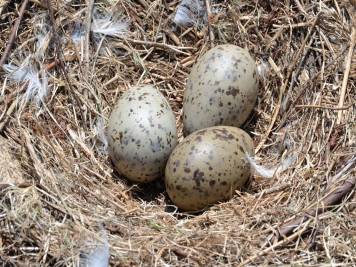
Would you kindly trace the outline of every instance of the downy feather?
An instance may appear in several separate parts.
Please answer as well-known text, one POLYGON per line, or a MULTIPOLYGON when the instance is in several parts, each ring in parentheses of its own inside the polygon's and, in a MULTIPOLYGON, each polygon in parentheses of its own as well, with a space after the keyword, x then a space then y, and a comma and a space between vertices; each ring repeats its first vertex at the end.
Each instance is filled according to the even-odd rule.
POLYGON ((7 64, 3 65, 3 69, 8 73, 8 78, 13 81, 18 83, 27 82, 27 87, 26 91, 24 95, 24 101, 27 102, 33 100, 39 107, 48 93, 48 80, 47 76, 46 71, 43 70, 39 71, 30 65, 30 59, 29 57, 19 66, 11 64, 7 64))
POLYGON ((297 156, 293 155, 292 155, 283 160, 282 161, 281 163, 276 166, 269 168, 267 168, 257 163, 256 159, 247 154, 246 153, 246 157, 252 168, 256 173, 265 178, 272 178, 273 176, 282 172, 289 168, 295 161, 297 156))
POLYGON ((173 20, 175 24, 176 24, 183 27, 187 27, 191 26, 196 25, 206 20, 206 12, 204 4, 204 1, 200 0, 182 0, 180 4, 178 6, 173 20))

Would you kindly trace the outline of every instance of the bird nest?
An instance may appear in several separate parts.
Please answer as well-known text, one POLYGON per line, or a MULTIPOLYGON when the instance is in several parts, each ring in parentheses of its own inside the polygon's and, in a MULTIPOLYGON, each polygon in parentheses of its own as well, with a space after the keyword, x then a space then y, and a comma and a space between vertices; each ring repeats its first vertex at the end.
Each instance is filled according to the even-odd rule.
POLYGON ((0 183, 0 262, 12 266, 82 266, 90 255, 96 255, 96 263, 104 263, 109 255, 111 266, 196 266, 296 264, 356 265, 356 200, 353 194, 355 182, 355 133, 356 60, 355 51, 355 1, 211 1, 203 1, 207 17, 188 27, 178 27, 173 21, 179 1, 155 0, 79 1, 63 0, 26 0, 20 1, 0 0, 0 43, 2 58, 0 106, 0 148, 0 183), (285 166, 269 178, 255 172, 248 189, 236 193, 230 201, 217 204, 197 214, 181 213, 170 202, 161 181, 146 185, 132 184, 115 172, 106 152, 105 127, 111 109, 123 91, 136 84, 154 84, 169 101, 176 116, 180 137, 182 141, 182 100, 187 76, 199 56, 215 45, 228 43, 247 48, 256 60, 260 77, 258 102, 243 128, 253 137, 257 162, 267 168, 285 166))

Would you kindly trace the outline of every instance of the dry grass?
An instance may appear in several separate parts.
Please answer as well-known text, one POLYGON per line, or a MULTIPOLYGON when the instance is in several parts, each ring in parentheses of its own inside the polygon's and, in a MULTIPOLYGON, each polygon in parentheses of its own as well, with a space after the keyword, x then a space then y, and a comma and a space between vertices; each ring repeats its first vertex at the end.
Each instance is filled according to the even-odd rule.
MULTIPOLYGON (((267 166, 275 165, 293 152, 298 158, 290 168, 271 180, 255 176, 248 191, 235 196, 231 201, 213 206, 202 214, 188 215, 180 214, 171 207, 167 195, 159 182, 144 186, 131 185, 112 171, 112 165, 105 154, 95 129, 100 118, 106 119, 121 92, 138 83, 151 83, 160 88, 172 105, 181 132, 182 97, 187 76, 195 59, 210 47, 209 32, 206 28, 172 31, 171 19, 178 1, 144 0, 95 1, 95 9, 120 10, 130 21, 130 33, 125 37, 105 38, 101 44, 94 38, 86 39, 84 34, 81 45, 75 47, 70 38, 77 22, 82 22, 85 29, 88 14, 86 1, 51 0, 51 4, 57 27, 58 41, 63 53, 56 51, 56 40, 53 35, 44 52, 45 56, 32 64, 48 69, 50 93, 41 109, 31 102, 24 104, 21 100, 26 84, 14 84, 1 75, 0 116, 0 129, 11 144, 11 155, 20 161, 24 182, 0 187, 0 262, 18 266, 77 266, 88 239, 98 238, 100 226, 108 231, 112 266, 213 266, 247 264, 258 265, 281 264, 346 266, 356 265, 356 198, 351 194, 335 209, 322 214, 301 226, 293 236, 271 247, 268 243, 269 238, 284 221, 303 212, 312 205, 317 205, 324 192, 347 179, 355 178, 356 128, 355 90, 356 70, 356 53, 350 50, 352 28, 356 23, 356 11, 351 1, 300 1, 216 1, 211 8, 218 11, 210 20, 215 44, 231 43, 248 48, 259 63, 270 64, 261 81, 258 102, 253 114, 244 127, 253 136, 258 158, 267 166), (350 67, 342 109, 338 109, 347 62, 351 55, 350 67), (58 63, 58 53, 65 62, 65 74, 58 63), (353 158, 353 165, 347 169, 342 168, 353 158)), ((51 26, 46 7, 46 1, 31 0, 27 8, 8 62, 20 62, 34 50, 40 22, 51 26)), ((21 1, 0 0, 0 49, 2 53, 16 19, 21 1)))

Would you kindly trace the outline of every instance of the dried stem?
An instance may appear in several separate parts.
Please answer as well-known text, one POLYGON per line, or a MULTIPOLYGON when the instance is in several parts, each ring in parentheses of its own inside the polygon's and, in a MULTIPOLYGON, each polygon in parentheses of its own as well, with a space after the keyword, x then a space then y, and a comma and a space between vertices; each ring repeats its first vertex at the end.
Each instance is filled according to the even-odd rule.
POLYGON ((205 0, 205 5, 207 14, 208 28, 209 34, 209 38, 211 46, 213 46, 214 41, 215 39, 211 24, 212 19, 212 15, 210 5, 210 0, 205 0))
POLYGON ((11 49, 12 46, 15 40, 17 35, 17 31, 19 27, 25 11, 29 0, 24 0, 20 8, 19 15, 15 23, 12 28, 5 50, 0 60, 0 66, 2 66, 5 62, 10 53, 11 49))
MULTIPOLYGON (((340 98, 338 106, 339 108, 343 106, 345 98, 348 79, 350 71, 353 53, 354 47, 355 47, 356 31, 354 27, 352 29, 350 45, 349 52, 345 61, 346 62, 343 80, 342 82, 342 86, 340 92, 340 98)), ((340 124, 342 119, 342 115, 343 113, 341 109, 338 114, 337 120, 337 124, 340 124)))
POLYGON ((302 215, 292 220, 285 223, 276 230, 277 234, 275 240, 279 240, 293 233, 295 229, 299 228, 302 223, 306 222, 310 218, 316 217, 321 214, 328 210, 329 210, 342 201, 342 199, 348 195, 354 188, 356 183, 356 177, 351 177, 345 181, 343 185, 339 187, 329 194, 317 205, 314 205, 320 207, 307 211, 302 215))

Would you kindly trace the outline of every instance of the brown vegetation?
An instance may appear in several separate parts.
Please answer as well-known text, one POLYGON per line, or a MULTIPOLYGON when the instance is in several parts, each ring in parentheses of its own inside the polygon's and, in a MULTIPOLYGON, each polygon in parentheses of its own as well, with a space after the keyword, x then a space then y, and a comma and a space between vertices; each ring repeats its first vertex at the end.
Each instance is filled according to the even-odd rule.
POLYGON ((0 193, 0 261, 19 266, 77 266, 82 252, 87 250, 88 240, 100 238, 99 230, 103 227, 108 233, 111 266, 197 266, 293 264, 308 265, 356 265, 356 200, 352 193, 355 185, 356 119, 355 99, 356 95, 355 8, 352 1, 253 1, 216 1, 210 5, 209 27, 173 29, 171 22, 178 1, 156 0, 141 0, 95 1, 94 10, 121 12, 130 22, 130 32, 123 37, 97 38, 86 30, 93 14, 90 4, 94 1, 29 0, 18 29, 14 29, 22 1, 0 0, 0 50, 3 55, 12 31, 18 33, 4 63, 21 64, 27 56, 35 52, 36 38, 44 25, 50 33, 43 46, 44 56, 31 58, 31 64, 49 73, 48 84, 50 92, 42 105, 22 101, 27 83, 12 83, 1 69, 0 78, 0 131, 10 145, 11 158, 0 150, 0 175, 4 167, 19 161, 12 170, 23 174, 23 180, 17 183, 1 182, 0 193), (239 193, 230 201, 216 205, 199 214, 180 214, 171 204, 160 182, 142 186, 132 185, 112 170, 112 165, 103 151, 96 126, 100 118, 106 119, 121 92, 138 83, 154 84, 165 94, 175 112, 181 136, 181 110, 186 78, 194 61, 211 46, 213 44, 231 43, 248 48, 260 66, 265 66, 259 89, 258 103, 244 127, 253 137, 258 160, 267 166, 274 166, 290 155, 296 155, 296 161, 286 170, 271 179, 254 176, 248 190, 239 193), (70 38, 79 22, 83 23, 83 37, 77 46, 70 38), (294 219, 299 224, 286 231, 284 223, 294 219), (329 193, 344 188, 331 202, 329 193), (331 210, 324 207, 337 204, 331 210))

